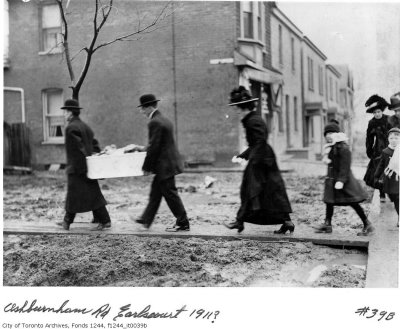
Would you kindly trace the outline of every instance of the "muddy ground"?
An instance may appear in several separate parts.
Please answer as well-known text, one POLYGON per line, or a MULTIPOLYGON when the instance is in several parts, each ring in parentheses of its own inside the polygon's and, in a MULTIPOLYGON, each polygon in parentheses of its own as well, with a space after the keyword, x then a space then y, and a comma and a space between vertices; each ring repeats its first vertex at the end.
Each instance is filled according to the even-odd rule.
MULTIPOLYGON (((171 239, 128 236, 94 235, 80 236, 72 235, 5 235, 3 246, 3 284, 7 286, 213 286, 364 287, 367 255, 365 250, 346 250, 314 245, 309 243, 243 241, 205 240, 197 238, 183 239, 171 239)), ((65 177, 63 173, 38 172, 27 176, 5 175, 3 183, 3 196, 4 221, 47 222, 54 223, 62 219, 65 194, 65 177)), ((184 174, 177 176, 177 184, 191 220, 191 225, 220 225, 233 219, 239 205, 239 187, 242 173, 214 173, 203 174, 184 174), (204 182, 207 175, 217 180, 207 189, 204 182)), ((126 178, 101 180, 100 184, 108 204, 113 223, 129 222, 140 215, 147 201, 151 177, 126 178)), ((323 177, 301 177, 292 173, 285 173, 284 177, 294 213, 292 217, 297 229, 306 229, 323 221, 325 209, 322 198, 323 177)), ((354 234, 362 228, 362 224, 351 208, 344 207, 335 209, 334 228, 354 234)), ((167 225, 173 224, 174 220, 164 202, 155 221, 167 225)), ((77 215, 77 221, 90 222, 91 213, 77 215)), ((362 207, 369 213, 369 199, 362 207)), ((280 227, 271 225, 271 231, 280 227)))

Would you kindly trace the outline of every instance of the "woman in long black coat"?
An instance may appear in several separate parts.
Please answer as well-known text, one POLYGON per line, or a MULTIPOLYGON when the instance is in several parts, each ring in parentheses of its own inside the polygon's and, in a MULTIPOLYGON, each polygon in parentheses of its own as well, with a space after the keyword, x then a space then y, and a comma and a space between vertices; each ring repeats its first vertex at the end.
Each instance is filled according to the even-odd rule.
POLYGON ((76 100, 71 99, 65 101, 65 105, 61 108, 66 111, 68 124, 66 128, 65 140, 67 163, 66 169, 67 177, 67 192, 65 208, 66 211, 63 222, 56 223, 68 231, 77 213, 92 211, 94 218, 100 224, 93 230, 101 230, 111 226, 111 222, 110 217, 106 208, 106 201, 102 194, 97 180, 87 179, 87 173, 86 156, 90 156, 94 152, 100 152, 97 140, 94 137, 94 133, 87 124, 80 120, 79 116, 81 108, 76 100))
MULTIPOLYGON (((367 108, 366 112, 374 115, 374 117, 369 121, 366 136, 366 151, 367 155, 370 160, 368 164, 366 173, 364 177, 364 180, 367 185, 374 188, 378 188, 375 183, 374 176, 378 163, 379 163, 382 151, 388 146, 387 138, 387 134, 390 128, 389 118, 390 117, 382 113, 388 105, 385 99, 377 95, 373 95, 366 101, 365 105, 367 108)), ((379 189, 381 201, 385 201, 385 194, 382 189, 379 189)))
POLYGON ((351 153, 344 134, 340 133, 340 129, 338 125, 334 123, 330 123, 324 127, 324 135, 328 143, 324 148, 324 156, 323 160, 328 165, 324 188, 324 195, 323 200, 326 204, 326 216, 323 224, 316 228, 317 233, 332 233, 332 219, 334 211, 334 206, 351 206, 356 212, 362 221, 364 226, 362 231, 357 235, 367 235, 375 230, 364 212, 363 208, 359 204, 367 198, 367 195, 353 175, 351 169, 351 153))
POLYGON ((248 149, 236 157, 248 160, 248 162, 243 177, 240 191, 241 205, 237 213, 236 221, 226 226, 231 229, 238 229, 239 234, 244 228, 244 222, 262 225, 271 225, 282 224, 281 228, 273 233, 280 234, 285 234, 288 230, 291 234, 295 227, 291 220, 289 213, 293 212, 286 192, 285 185, 276 162, 276 158, 273 150, 267 143, 268 134, 266 125, 262 118, 255 110, 255 100, 244 87, 241 86, 231 92, 231 102, 230 106, 237 106, 241 111, 244 116, 242 122, 245 129, 248 145, 248 149))

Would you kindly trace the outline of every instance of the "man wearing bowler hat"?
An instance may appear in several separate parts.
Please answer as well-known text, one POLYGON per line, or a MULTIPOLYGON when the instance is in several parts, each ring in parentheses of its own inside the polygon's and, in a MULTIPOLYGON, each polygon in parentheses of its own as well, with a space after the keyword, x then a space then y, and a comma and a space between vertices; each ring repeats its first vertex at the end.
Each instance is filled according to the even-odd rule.
POLYGON ((390 102, 389 107, 388 105, 389 110, 393 110, 395 112, 394 115, 390 116, 389 119, 389 123, 391 128, 400 128, 400 92, 398 92, 396 93, 390 97, 390 102))
POLYGON ((88 179, 86 175, 87 171, 86 156, 90 156, 95 152, 100 152, 100 148, 96 139, 94 139, 94 134, 90 127, 79 118, 81 108, 77 100, 69 99, 65 101, 64 106, 60 108, 65 110, 65 116, 68 123, 65 132, 65 142, 67 162, 66 170, 68 186, 67 187, 67 194, 65 208, 66 212, 63 221, 56 223, 68 231, 77 213, 92 211, 94 219, 99 225, 91 230, 102 230, 111 226, 111 222, 110 217, 106 208, 106 202, 102 194, 97 180, 88 179))
POLYGON ((183 164, 173 137, 173 125, 167 118, 162 115, 158 109, 158 104, 159 100, 152 94, 147 94, 140 97, 140 112, 150 120, 148 124, 149 138, 148 145, 146 148, 147 154, 142 169, 145 175, 155 174, 152 184, 148 204, 141 217, 136 222, 142 224, 147 229, 150 227, 158 210, 163 196, 171 211, 176 218, 176 224, 166 230, 172 232, 185 231, 189 231, 189 223, 186 211, 177 190, 175 183, 175 175, 179 174, 183 172, 183 164))

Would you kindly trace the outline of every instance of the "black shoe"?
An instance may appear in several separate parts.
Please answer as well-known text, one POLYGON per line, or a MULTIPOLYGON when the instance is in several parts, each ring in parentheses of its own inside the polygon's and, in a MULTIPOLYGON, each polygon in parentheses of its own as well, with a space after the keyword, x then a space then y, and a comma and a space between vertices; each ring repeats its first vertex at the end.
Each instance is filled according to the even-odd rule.
POLYGON ((63 220, 64 221, 57 222, 56 224, 63 227, 64 230, 69 230, 70 226, 70 223, 67 222, 63 220))
POLYGON ((94 218, 93 218, 91 222, 92 223, 99 223, 99 220, 94 218))
POLYGON ((137 222, 135 223, 142 224, 145 229, 149 229, 150 227, 151 226, 142 219, 138 219, 134 221, 137 222))
POLYGON ((189 223, 181 225, 175 225, 172 227, 166 228, 166 231, 169 232, 174 232, 185 231, 189 231, 190 229, 189 223))
POLYGON ((369 224, 363 228, 361 232, 357 233, 357 236, 367 236, 371 234, 375 231, 375 228, 371 225, 373 224, 369 224))
POLYGON ((279 230, 274 231, 274 234, 285 234, 288 230, 291 235, 294 231, 295 225, 290 221, 285 221, 284 223, 279 230))
POLYGON ((234 222, 227 224, 223 223, 223 225, 229 229, 236 229, 236 228, 238 229, 238 233, 240 233, 244 230, 244 226, 243 222, 238 221, 234 221, 234 222))
POLYGON ((108 223, 99 223, 97 227, 96 225, 96 227, 91 229, 91 231, 101 231, 106 228, 110 228, 111 226, 111 222, 106 222, 108 223))
POLYGON ((326 222, 316 227, 314 227, 315 229, 314 233, 332 233, 332 225, 329 224, 329 222, 326 222))

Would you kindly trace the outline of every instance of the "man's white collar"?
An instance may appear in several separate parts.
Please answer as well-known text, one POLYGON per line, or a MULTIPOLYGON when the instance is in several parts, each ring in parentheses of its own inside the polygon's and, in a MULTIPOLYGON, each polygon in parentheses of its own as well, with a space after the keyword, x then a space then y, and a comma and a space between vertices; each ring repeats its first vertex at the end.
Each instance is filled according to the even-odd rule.
POLYGON ((154 114, 157 110, 158 109, 154 109, 150 114, 149 117, 151 120, 154 114))

